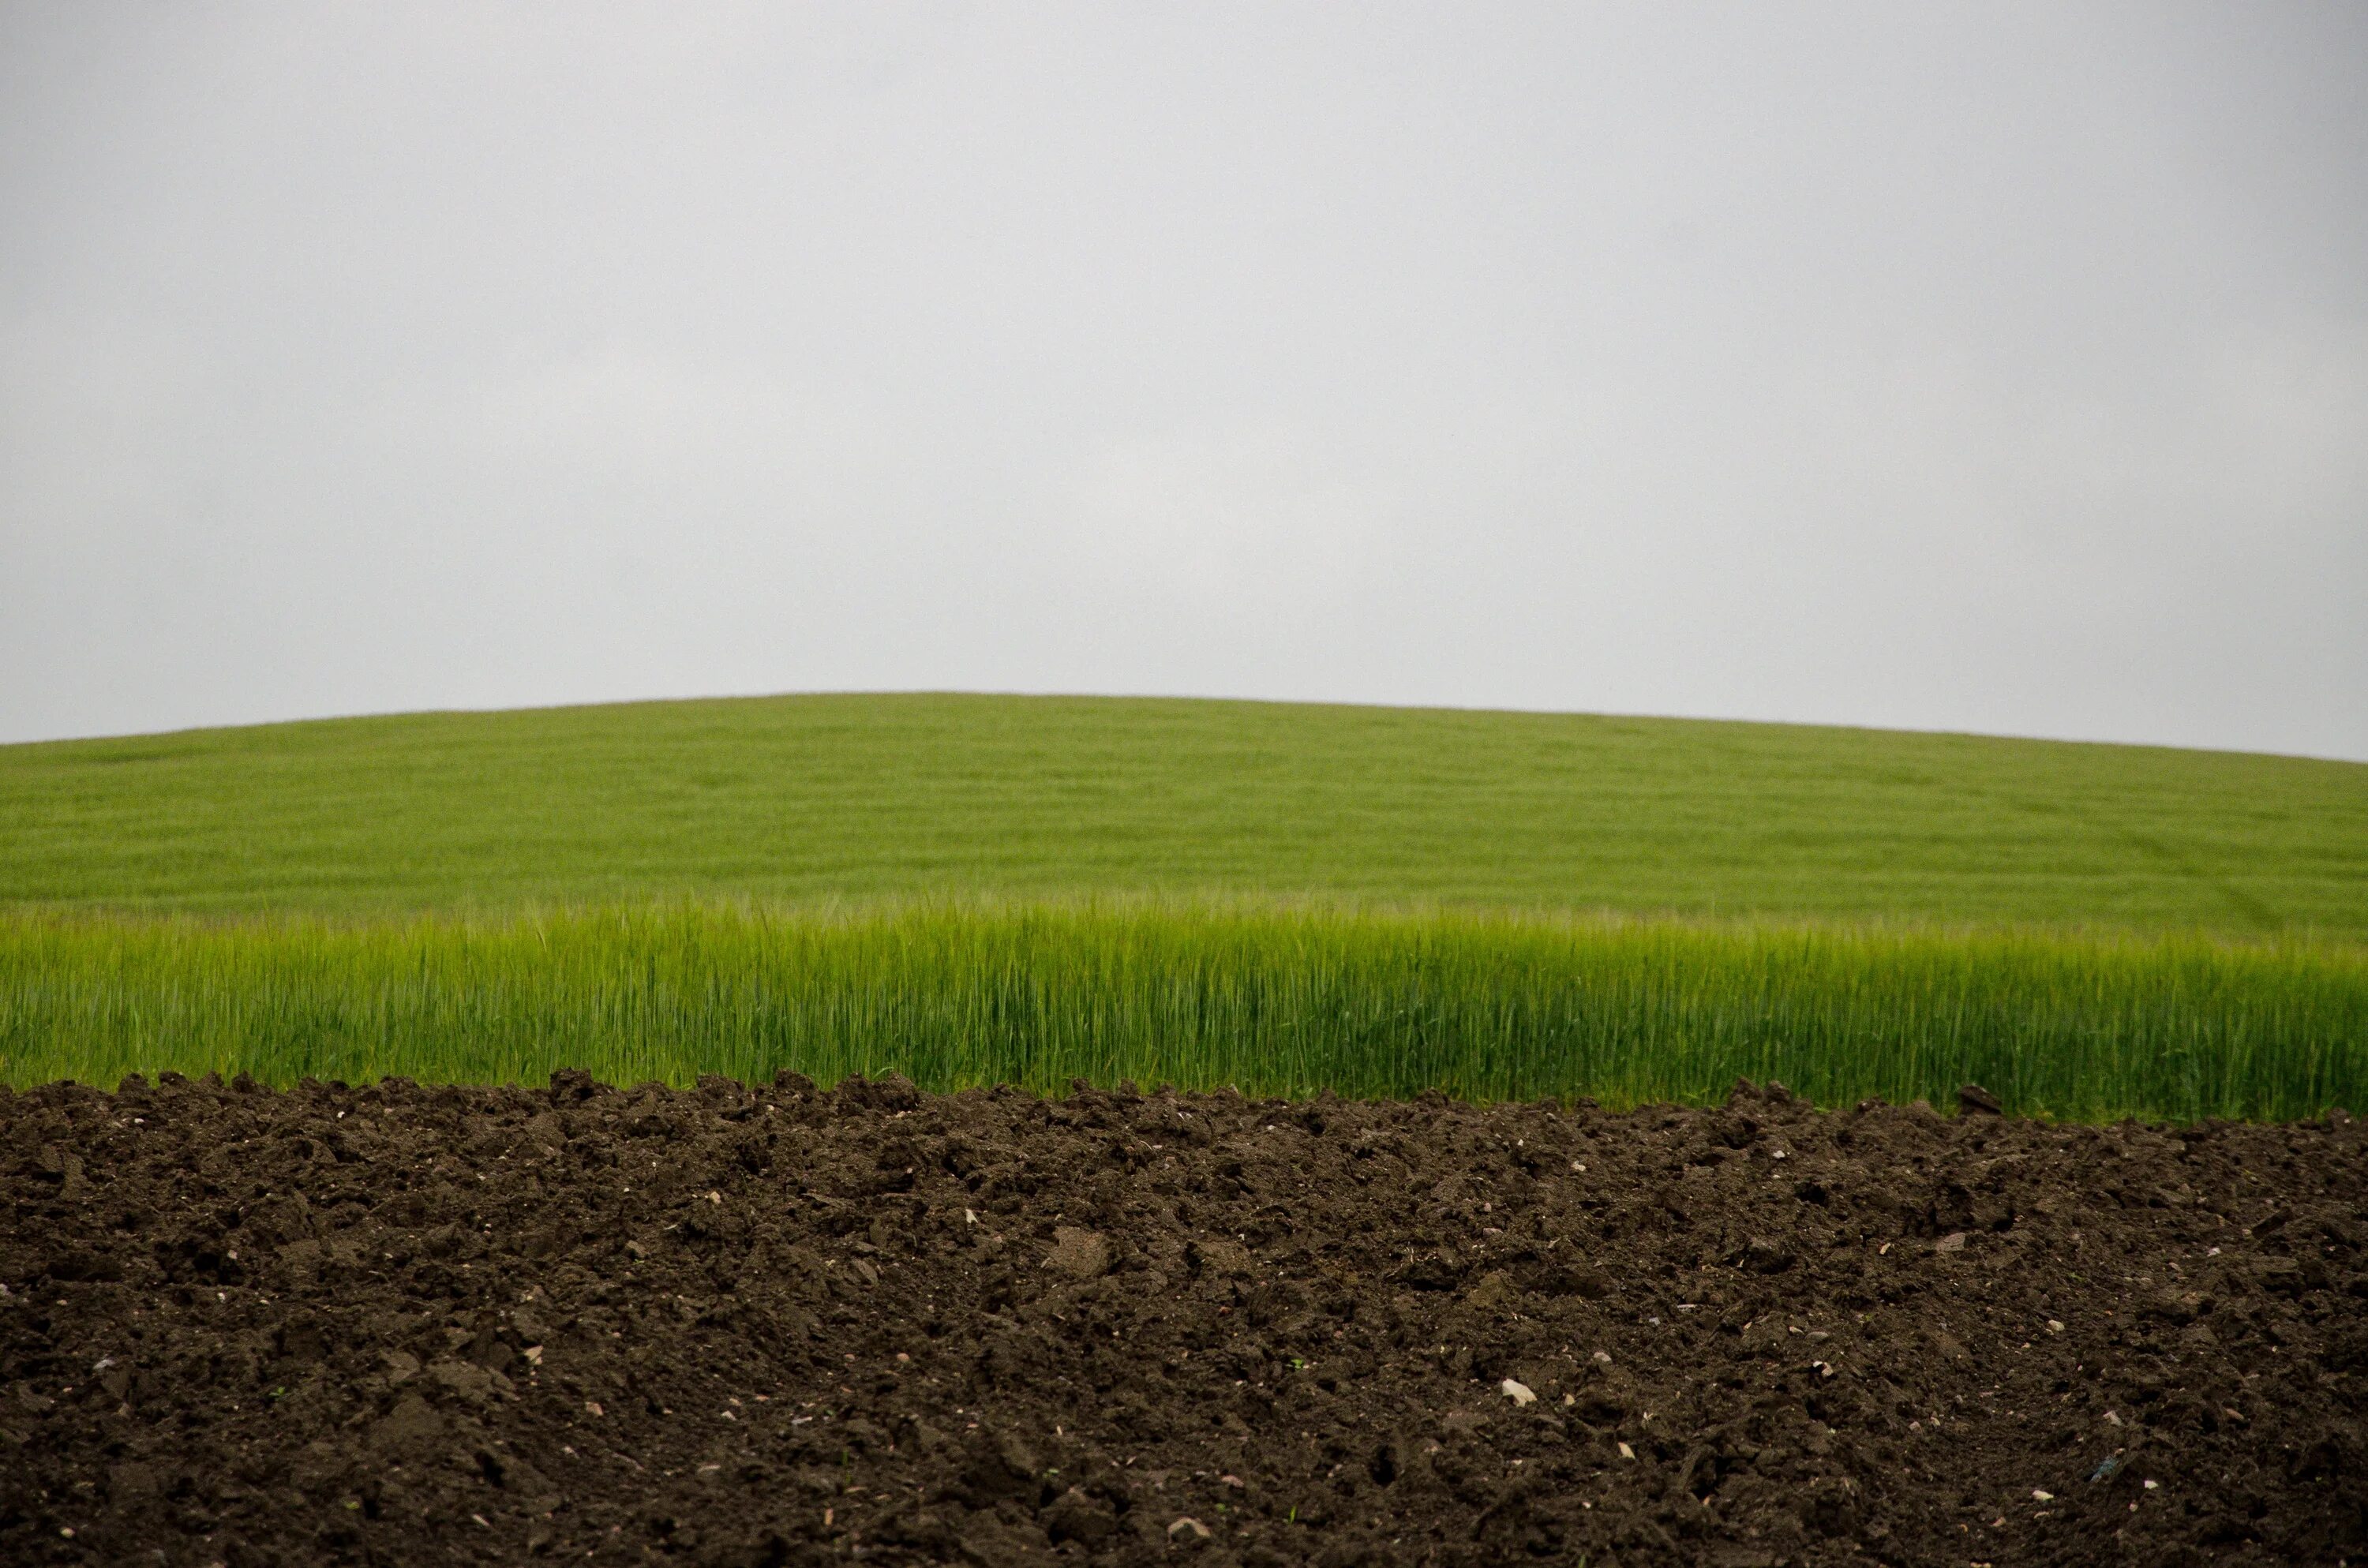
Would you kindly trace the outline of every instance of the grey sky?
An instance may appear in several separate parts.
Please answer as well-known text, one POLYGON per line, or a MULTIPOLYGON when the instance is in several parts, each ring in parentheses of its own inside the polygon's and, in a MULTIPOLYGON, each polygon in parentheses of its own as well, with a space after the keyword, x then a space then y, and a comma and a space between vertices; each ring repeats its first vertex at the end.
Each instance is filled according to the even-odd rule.
POLYGON ((0 741, 370 710, 780 690, 919 687, 1238 695, 1759 717, 2368 755, 2368 6, 401 6, 0 4, 0 741))

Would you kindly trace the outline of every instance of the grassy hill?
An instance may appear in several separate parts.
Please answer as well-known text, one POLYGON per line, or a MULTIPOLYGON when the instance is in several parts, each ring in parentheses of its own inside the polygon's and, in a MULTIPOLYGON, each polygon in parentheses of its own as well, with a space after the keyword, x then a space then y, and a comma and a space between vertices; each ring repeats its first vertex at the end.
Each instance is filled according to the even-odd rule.
POLYGON ((930 1085, 1167 1080, 1263 1092, 1711 1099, 1740 1074, 1780 1077, 1821 1101, 1948 1096, 1970 1079, 2019 1108, 2057 1115, 2294 1116, 2368 1097, 2368 767, 2288 758, 1753 724, 1195 701, 848 695, 369 719, 0 748, 0 1083, 171 1070, 357 1080, 535 1081, 567 1064, 618 1081, 900 1070, 930 1085))
POLYGON ((788 902, 946 893, 1032 896, 1105 892, 1322 896, 1362 903, 2179 929, 2246 936, 2368 937, 2368 766, 2260 756, 1734 722, 1187 700, 852 694, 372 718, 0 747, 0 906, 366 915, 727 896, 788 902))

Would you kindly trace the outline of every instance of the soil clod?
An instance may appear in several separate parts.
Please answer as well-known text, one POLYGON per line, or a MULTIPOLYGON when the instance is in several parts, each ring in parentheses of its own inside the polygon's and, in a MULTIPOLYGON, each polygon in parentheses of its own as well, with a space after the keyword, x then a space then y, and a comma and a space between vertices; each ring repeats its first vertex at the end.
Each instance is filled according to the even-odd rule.
POLYGON ((1047 1267, 1074 1279, 1087 1280, 1099 1278, 1110 1267, 1110 1251, 1108 1242, 1097 1233, 1075 1227, 1064 1226, 1056 1229, 1053 1244, 1044 1262, 1047 1267))

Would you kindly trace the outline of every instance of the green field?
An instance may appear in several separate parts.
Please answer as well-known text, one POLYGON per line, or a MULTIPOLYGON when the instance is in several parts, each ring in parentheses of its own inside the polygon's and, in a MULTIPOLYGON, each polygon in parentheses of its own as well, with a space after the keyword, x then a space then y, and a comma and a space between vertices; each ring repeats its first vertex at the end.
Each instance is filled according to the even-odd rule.
POLYGON ((1780 1077, 1820 1100, 1939 1098, 1969 1078, 2044 1114, 2287 1117, 2368 1098, 2368 767, 2279 757, 1771 725, 1219 702, 916 696, 790 698, 342 721, 0 748, 0 1081, 111 1080, 129 1071, 531 1082, 572 1063, 619 1080, 901 1069, 927 1085, 1134 1080, 1266 1092, 1702 1099, 1740 1075, 1780 1077))
POLYGON ((1790 726, 1510 713, 1167 700, 831 696, 377 718, 0 748, 0 903, 194 911, 389 913, 721 896, 792 902, 930 895, 1315 894, 1365 903, 1991 924, 2044 923, 2272 935, 2368 936, 2368 767, 2283 757, 1790 726))

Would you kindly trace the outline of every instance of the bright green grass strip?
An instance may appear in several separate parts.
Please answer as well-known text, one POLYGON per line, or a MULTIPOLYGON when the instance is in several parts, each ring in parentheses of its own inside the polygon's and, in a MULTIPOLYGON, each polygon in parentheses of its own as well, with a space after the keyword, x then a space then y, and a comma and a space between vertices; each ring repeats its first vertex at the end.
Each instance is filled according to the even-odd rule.
POLYGON ((2019 1110, 2066 1118, 2290 1118, 2368 1101, 2368 949, 2336 943, 2226 944, 2197 938, 1591 922, 1332 909, 1140 904, 893 907, 836 915, 683 905, 496 919, 365 925, 0 915, 0 1077, 19 1085, 63 1077, 110 1085, 127 1072, 251 1073, 261 1078, 541 1083, 556 1066, 581 1065, 615 1083, 798 1069, 822 1080, 896 1069, 936 1089, 1002 1082, 1057 1090, 1071 1080, 1235 1086, 1258 1094, 1405 1096, 1432 1086, 1477 1100, 1589 1094, 1612 1104, 1716 1098, 1736 1077, 1779 1078, 1822 1103, 1946 1096, 1969 1079, 1988 1085, 2019 1110))
POLYGON ((0 906, 380 915, 673 900, 1070 898, 1094 894, 1327 898, 1368 903, 2098 927, 2368 937, 2368 767, 2299 758, 1796 726, 1522 713, 1198 701, 904 695, 796 697, 325 722, 0 748, 0 906))

